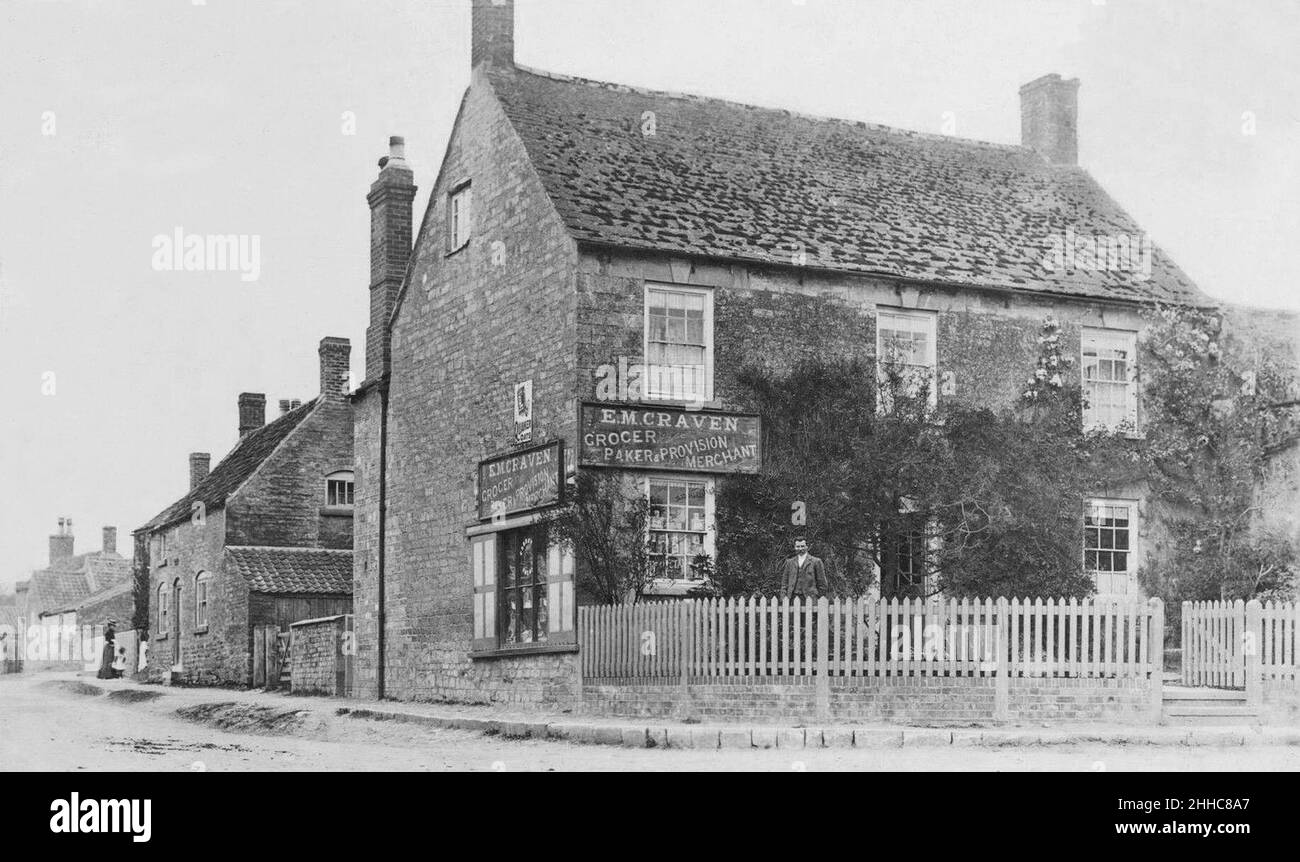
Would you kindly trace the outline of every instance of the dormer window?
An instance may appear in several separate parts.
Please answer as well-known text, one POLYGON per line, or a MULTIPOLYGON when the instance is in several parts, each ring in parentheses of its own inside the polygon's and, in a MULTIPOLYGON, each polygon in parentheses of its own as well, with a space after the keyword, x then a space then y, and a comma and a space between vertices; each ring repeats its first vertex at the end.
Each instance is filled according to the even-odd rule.
POLYGON ((472 194, 469 182, 465 182, 451 191, 448 201, 448 253, 450 254, 460 250, 468 244, 471 236, 472 194))
POLYGON ((354 475, 352 471, 338 471, 327 476, 326 485, 327 498, 326 505, 332 508, 352 508, 354 504, 354 475))

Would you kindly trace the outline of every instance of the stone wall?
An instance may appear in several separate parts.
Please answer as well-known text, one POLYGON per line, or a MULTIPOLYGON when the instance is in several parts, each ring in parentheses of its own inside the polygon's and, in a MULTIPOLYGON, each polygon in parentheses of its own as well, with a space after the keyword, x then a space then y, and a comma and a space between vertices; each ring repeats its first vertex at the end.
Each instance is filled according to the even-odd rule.
MULTIPOLYGON (((515 447, 514 386, 533 380, 532 443, 575 439, 573 277, 576 252, 486 80, 478 72, 464 102, 413 253, 414 261, 393 321, 387 468, 384 696, 395 699, 489 703, 559 703, 578 699, 575 656, 564 653, 471 659, 473 582, 467 529, 478 524, 475 484, 478 463, 515 447), (448 249, 447 210, 449 193, 470 180, 473 197, 470 245, 457 250, 448 249)), ((362 647, 358 659, 359 692, 372 696, 378 690, 378 527, 377 392, 370 390, 357 406, 357 437, 371 436, 357 451, 357 543, 354 596, 362 647)))
MULTIPOLYGON (((831 678, 829 688, 829 719, 833 721, 955 726, 1008 722, 1060 723, 1084 721, 1148 722, 1152 720, 1150 681, 1144 678, 1106 679, 1051 679, 1017 678, 1008 681, 1007 715, 998 717, 994 677, 919 677, 889 678, 831 678)), ((583 687, 583 711, 589 714, 621 717, 695 719, 706 723, 734 721, 789 724, 817 718, 816 687, 812 677, 754 679, 741 677, 725 680, 693 680, 684 696, 680 685, 587 685, 583 687)))
POLYGON ((355 654, 352 615, 342 615, 327 618, 297 622, 291 625, 291 693, 296 694, 315 694, 333 696, 347 696, 351 695, 355 654))
POLYGON ((225 509, 207 513, 203 524, 186 521, 168 529, 167 554, 160 559, 151 559, 149 598, 149 640, 147 677, 155 682, 168 679, 177 654, 180 660, 179 680, 190 684, 248 684, 251 672, 251 644, 248 623, 248 585, 237 573, 225 573, 226 513, 225 509), (195 577, 202 572, 210 573, 208 625, 204 630, 195 625, 195 577), (159 587, 171 589, 177 581, 180 586, 180 604, 170 608, 172 617, 165 628, 159 626, 159 587))
POLYGON ((351 402, 337 398, 324 398, 302 421, 226 504, 228 525, 227 544, 237 546, 352 548, 352 518, 346 512, 327 509, 326 476, 334 472, 353 469, 353 422, 351 402))

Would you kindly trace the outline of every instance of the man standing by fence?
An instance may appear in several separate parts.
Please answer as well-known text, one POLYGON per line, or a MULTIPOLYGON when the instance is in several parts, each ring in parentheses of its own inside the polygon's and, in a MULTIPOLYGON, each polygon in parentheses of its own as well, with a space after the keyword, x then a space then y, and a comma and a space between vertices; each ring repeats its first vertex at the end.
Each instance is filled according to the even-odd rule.
POLYGON ((782 578, 782 595, 786 596, 816 599, 828 592, 826 577, 822 560, 809 554, 807 540, 802 536, 796 538, 794 545, 795 555, 785 560, 782 578))

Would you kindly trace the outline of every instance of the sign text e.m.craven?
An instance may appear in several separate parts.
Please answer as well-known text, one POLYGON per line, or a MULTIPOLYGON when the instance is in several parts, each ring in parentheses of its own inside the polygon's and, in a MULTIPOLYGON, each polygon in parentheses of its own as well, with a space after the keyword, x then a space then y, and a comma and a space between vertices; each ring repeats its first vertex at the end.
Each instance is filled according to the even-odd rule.
POLYGON ((582 466, 717 473, 758 473, 761 467, 761 421, 758 416, 665 408, 619 407, 602 404, 583 404, 581 409, 580 462, 582 466))

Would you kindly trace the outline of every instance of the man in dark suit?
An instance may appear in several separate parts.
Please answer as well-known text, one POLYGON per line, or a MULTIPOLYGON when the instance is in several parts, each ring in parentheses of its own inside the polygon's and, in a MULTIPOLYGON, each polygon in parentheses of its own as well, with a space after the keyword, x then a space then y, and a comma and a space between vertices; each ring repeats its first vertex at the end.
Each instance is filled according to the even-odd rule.
POLYGON ((801 596, 811 600, 827 594, 828 586, 822 560, 809 554, 807 540, 803 537, 798 537, 794 543, 795 555, 785 560, 782 578, 782 596, 801 596))

